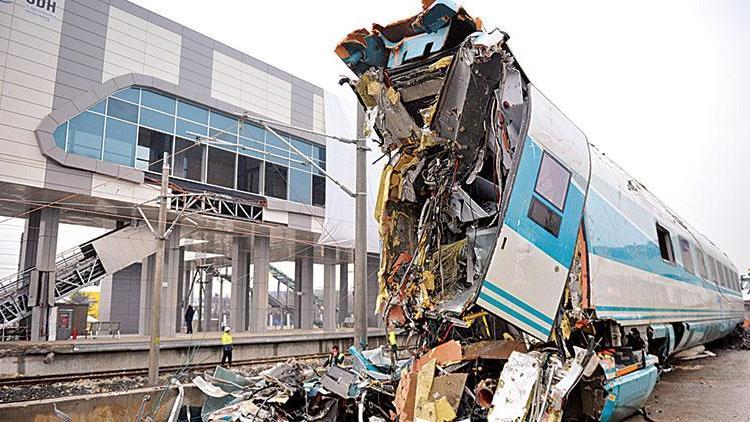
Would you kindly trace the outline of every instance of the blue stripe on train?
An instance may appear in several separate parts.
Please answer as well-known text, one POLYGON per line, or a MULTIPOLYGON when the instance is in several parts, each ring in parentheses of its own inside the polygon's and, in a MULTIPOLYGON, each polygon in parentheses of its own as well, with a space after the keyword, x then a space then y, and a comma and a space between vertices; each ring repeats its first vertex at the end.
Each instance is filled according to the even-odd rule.
POLYGON ((550 328, 546 328, 528 317, 520 313, 487 294, 483 292, 480 292, 479 297, 490 305, 497 308, 503 312, 510 315, 541 333, 545 336, 548 336, 550 332, 550 328))
POLYGON ((612 306, 604 305, 596 305, 596 309, 599 311, 626 312, 653 312, 670 313, 683 312, 704 313, 702 312, 711 313, 726 313, 743 312, 738 310, 710 309, 698 309, 676 308, 661 308, 639 307, 612 306))
POLYGON ((502 289, 498 286, 487 280, 485 280, 482 286, 500 296, 532 315, 551 326, 554 321, 548 316, 528 304, 502 289))
POLYGON ((599 193, 591 189, 585 207, 585 220, 589 250, 592 254, 603 257, 622 264, 674 280, 698 286, 711 291, 719 291, 734 296, 741 297, 739 293, 716 285, 688 272, 680 265, 672 265, 663 260, 658 246, 655 241, 649 238, 617 210, 610 205, 599 193))

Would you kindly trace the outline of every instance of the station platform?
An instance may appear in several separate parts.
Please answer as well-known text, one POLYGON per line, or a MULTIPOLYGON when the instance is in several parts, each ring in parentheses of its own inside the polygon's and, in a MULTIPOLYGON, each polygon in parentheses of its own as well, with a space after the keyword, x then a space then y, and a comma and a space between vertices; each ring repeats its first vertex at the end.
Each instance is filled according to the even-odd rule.
MULTIPOLYGON (((149 336, 122 335, 119 339, 109 336, 50 342, 35 342, 25 341, 0 343, 0 379, 22 376, 49 376, 147 368, 149 345, 149 336)), ((331 346, 338 345, 341 350, 346 350, 352 343, 354 329, 345 328, 330 332, 319 330, 278 330, 260 334, 247 332, 233 333, 234 345, 233 360, 237 362, 284 357, 306 356, 327 353, 331 346)), ((221 358, 220 332, 198 332, 191 335, 183 334, 161 339, 160 352, 160 366, 167 367, 183 365, 188 359, 188 353, 198 347, 192 362, 209 363, 219 363, 221 358)), ((385 343, 384 329, 371 328, 368 333, 369 348, 385 343)))

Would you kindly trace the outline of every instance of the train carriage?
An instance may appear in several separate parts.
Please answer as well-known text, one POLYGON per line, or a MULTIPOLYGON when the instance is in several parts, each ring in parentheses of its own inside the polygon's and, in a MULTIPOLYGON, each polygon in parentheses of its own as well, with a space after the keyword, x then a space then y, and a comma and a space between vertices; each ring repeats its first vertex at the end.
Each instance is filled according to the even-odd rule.
POLYGON ((380 292, 376 305, 389 330, 401 330, 416 338, 418 351, 433 347, 451 334, 460 339, 522 338, 531 349, 553 351, 564 360, 584 354, 579 377, 555 406, 566 403, 566 419, 620 420, 641 407, 657 382, 659 366, 674 353, 728 335, 744 318, 737 268, 721 250, 689 225, 589 142, 584 133, 532 84, 507 45, 508 35, 498 29, 489 31, 450 0, 423 1, 423 13, 388 25, 352 31, 335 50, 359 79, 341 81, 352 86, 365 110, 369 133, 376 137, 386 158, 375 214, 381 235, 380 292), (486 317, 480 330, 473 321, 480 315, 491 315, 490 323, 486 317))

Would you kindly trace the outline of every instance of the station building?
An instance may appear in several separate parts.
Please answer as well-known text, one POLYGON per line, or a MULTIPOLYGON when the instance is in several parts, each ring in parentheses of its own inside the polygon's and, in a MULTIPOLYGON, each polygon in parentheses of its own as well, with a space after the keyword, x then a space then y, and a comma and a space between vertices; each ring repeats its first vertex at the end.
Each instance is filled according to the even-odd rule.
MULTIPOLYGON (((212 331, 227 323, 236 331, 263 331, 281 326, 335 330, 350 316, 348 267, 353 255, 348 248, 319 245, 325 213, 327 180, 321 172, 293 151, 291 144, 324 170, 328 165, 326 143, 326 94, 321 88, 125 0, 1 0, 0 13, 0 215, 26 219, 19 260, 19 273, 1 280, 0 322, 35 340, 56 337, 56 302, 86 286, 100 284, 99 321, 118 322, 121 333, 148 334, 149 302, 154 276, 154 238, 149 226, 155 226, 163 156, 168 157, 170 192, 165 280, 162 286, 161 336, 171 336, 184 330, 183 313, 188 303, 201 309, 195 324, 212 331), (58 230, 61 222, 104 228, 107 233, 64 256, 58 255, 58 230), (219 278, 231 292, 228 304, 214 302, 213 280, 219 278), (324 284, 322 291, 313 290, 313 266, 323 264, 324 284), (279 269, 275 262, 294 261, 294 272, 279 269), (255 118, 271 122, 267 131, 255 118)), ((370 310, 376 293, 377 256, 368 261, 370 310)))

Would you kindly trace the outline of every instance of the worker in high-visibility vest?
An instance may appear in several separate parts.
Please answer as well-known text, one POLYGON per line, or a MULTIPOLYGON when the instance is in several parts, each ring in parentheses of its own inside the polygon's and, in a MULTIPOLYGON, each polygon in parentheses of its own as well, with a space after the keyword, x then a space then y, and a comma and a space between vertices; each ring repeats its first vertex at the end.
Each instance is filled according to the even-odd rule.
POLYGON ((330 350, 330 353, 325 363, 324 362, 324 367, 337 366, 341 365, 344 361, 344 357, 343 353, 340 353, 337 345, 333 345, 330 350))
POLYGON ((233 339, 230 330, 230 326, 224 327, 224 332, 221 337, 221 341, 223 353, 221 363, 223 365, 231 366, 232 362, 233 339))

